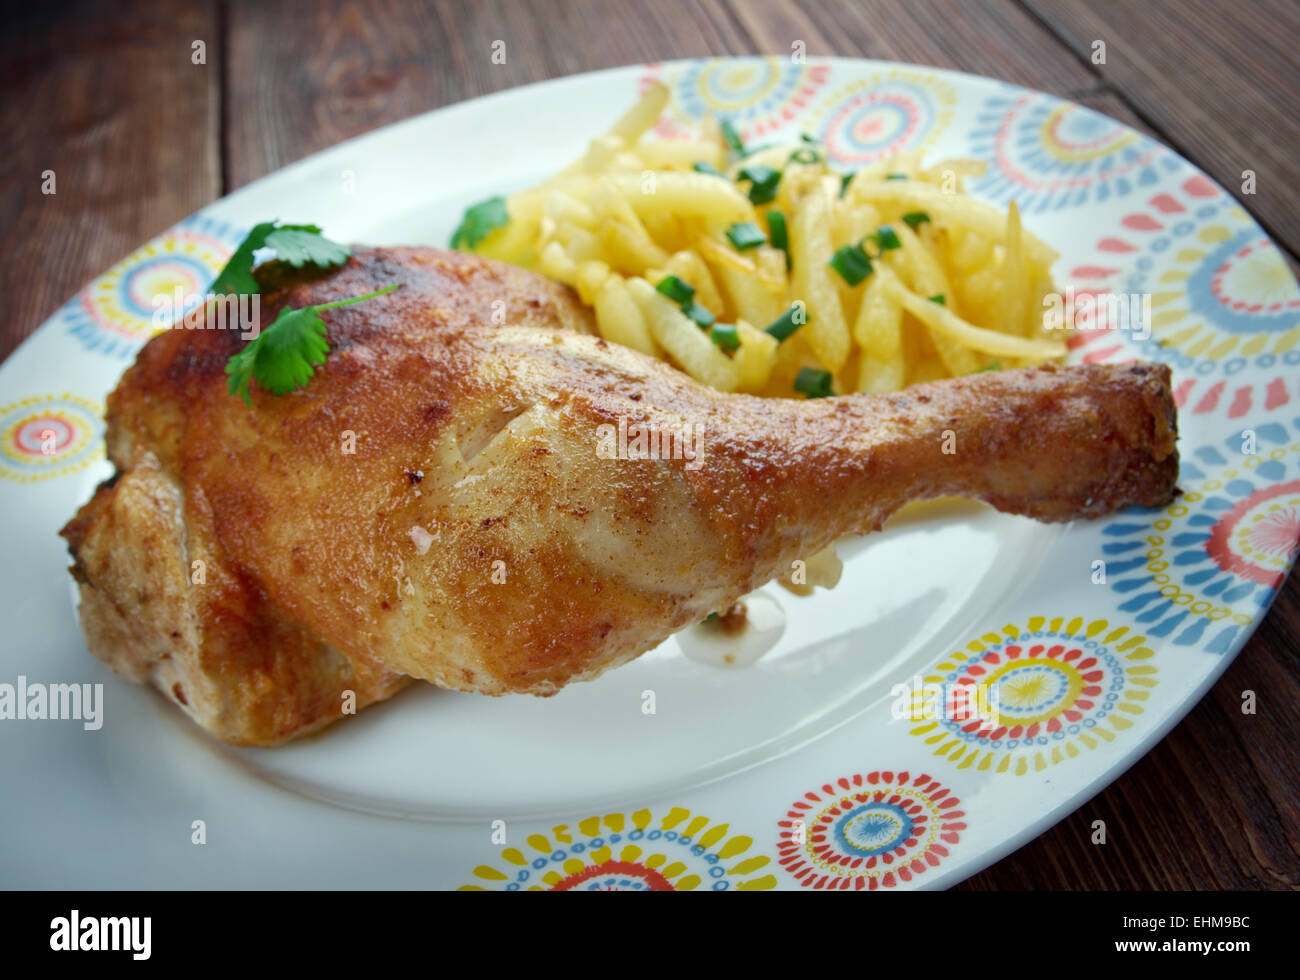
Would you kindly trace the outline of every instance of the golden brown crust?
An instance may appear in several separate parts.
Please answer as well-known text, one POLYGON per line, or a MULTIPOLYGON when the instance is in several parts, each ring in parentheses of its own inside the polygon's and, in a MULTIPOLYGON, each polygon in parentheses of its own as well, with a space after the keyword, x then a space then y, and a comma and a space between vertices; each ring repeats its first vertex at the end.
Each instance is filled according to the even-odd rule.
POLYGON ((350 663, 487 694, 548 693, 631 659, 679 629, 730 603, 842 535, 873 530, 908 500, 954 494, 976 496, 1004 510, 1049 521, 1097 516, 1133 503, 1156 506, 1170 499, 1176 477, 1175 420, 1167 368, 1156 365, 1055 367, 981 374, 886 395, 804 401, 761 399, 709 390, 660 362, 591 336, 590 317, 563 288, 511 267, 427 249, 359 249, 343 271, 304 282, 267 269, 266 323, 283 303, 316 304, 398 283, 391 295, 324 313, 333 353, 307 389, 279 398, 254 390, 252 408, 225 393, 224 365, 239 339, 218 332, 169 332, 150 343, 109 400, 111 453, 128 474, 156 453, 159 468, 182 489, 186 529, 199 528, 267 614, 301 629, 350 663), (701 427, 703 459, 601 458, 600 440, 621 425, 626 437, 701 427))

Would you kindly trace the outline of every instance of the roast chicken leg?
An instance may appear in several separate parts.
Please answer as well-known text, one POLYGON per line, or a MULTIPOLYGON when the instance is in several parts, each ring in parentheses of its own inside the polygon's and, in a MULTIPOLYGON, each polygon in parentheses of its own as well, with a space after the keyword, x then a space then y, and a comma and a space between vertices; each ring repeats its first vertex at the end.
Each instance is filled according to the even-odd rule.
POLYGON ((921 385, 892 395, 765 400, 707 389, 668 365, 594 336, 588 315, 562 287, 489 260, 426 249, 359 249, 339 272, 309 277, 272 265, 262 268, 265 324, 287 303, 299 308, 398 284, 390 295, 325 313, 332 353, 307 388, 279 398, 254 388, 251 408, 226 392, 225 362, 242 344, 236 331, 174 329, 152 339, 109 400, 109 452, 119 471, 66 527, 90 649, 132 679, 153 682, 213 734, 234 743, 271 744, 338 719, 349 690, 361 705, 388 697, 410 677, 465 692, 547 694, 620 665, 773 578, 843 535, 873 531, 907 501, 950 495, 976 497, 1001 510, 1050 522, 1096 517, 1131 504, 1161 506, 1176 491, 1176 420, 1167 367, 1148 364, 1001 371, 921 385), (191 583, 194 561, 206 563, 205 583, 191 583))

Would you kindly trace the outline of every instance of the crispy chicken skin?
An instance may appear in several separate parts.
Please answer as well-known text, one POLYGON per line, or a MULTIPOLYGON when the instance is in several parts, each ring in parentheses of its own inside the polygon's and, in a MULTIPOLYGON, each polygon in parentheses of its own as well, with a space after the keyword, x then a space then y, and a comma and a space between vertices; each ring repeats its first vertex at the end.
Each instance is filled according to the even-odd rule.
POLYGON ((378 299, 324 313, 333 353, 306 389, 277 399, 255 388, 252 408, 226 393, 225 361, 242 343, 234 331, 169 331, 149 343, 109 400, 109 453, 121 473, 67 527, 90 649, 128 676, 168 689, 178 676, 194 719, 228 741, 269 744, 336 719, 341 690, 357 690, 359 704, 388 697, 407 675, 466 692, 547 694, 632 659, 847 533, 872 531, 909 500, 956 494, 1049 522, 1099 516, 1130 504, 1162 505, 1174 494, 1176 422, 1167 367, 1144 364, 1002 371, 916 386, 896 394, 799 401, 726 394, 701 386, 668 365, 592 336, 589 317, 561 287, 494 262, 430 249, 358 249, 343 270, 304 281, 274 266, 259 273, 271 291, 261 310, 268 324, 283 304, 316 304, 397 283, 400 289, 378 299), (637 433, 697 433, 698 458, 604 458, 599 448, 619 428, 634 447, 637 433), (208 556, 208 585, 188 586, 184 571, 197 555, 208 556))

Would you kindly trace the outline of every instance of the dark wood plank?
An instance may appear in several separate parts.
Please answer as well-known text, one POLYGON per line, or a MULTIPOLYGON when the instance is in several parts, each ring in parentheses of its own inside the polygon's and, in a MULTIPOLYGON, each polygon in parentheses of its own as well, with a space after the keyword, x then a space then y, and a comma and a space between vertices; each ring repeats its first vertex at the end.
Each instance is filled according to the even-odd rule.
POLYGON ((6 134, 4 155, 0 155, 0 238, 5 242, 6 260, 0 267, 0 294, 5 297, 5 316, 0 319, 0 359, 85 283, 151 237, 219 196, 219 50, 216 9, 212 2, 176 6, 160 0, 149 0, 114 9, 96 3, 9 6, 0 47, 0 127, 6 134), (191 64, 191 44, 204 39, 208 64, 191 64), (42 194, 42 172, 54 170, 56 194, 42 194))
POLYGON ((1106 63, 1095 67, 1148 122, 1166 134, 1171 145, 1204 169, 1238 199, 1294 255, 1300 254, 1300 212, 1294 206, 1294 191, 1300 183, 1300 125, 1294 109, 1300 89, 1295 48, 1300 32, 1300 5, 1291 0, 1261 0, 1232 4, 1211 0, 1026 0, 1035 13, 1081 57, 1090 57, 1094 40, 1106 41, 1106 63), (1256 173, 1256 194, 1242 194, 1242 171, 1256 173))
POLYGON ((306 155, 389 122, 475 96, 567 74, 662 58, 745 52, 748 42, 720 0, 685 5, 669 0, 652 0, 634 5, 578 0, 534 5, 506 0, 477 0, 472 5, 442 0, 424 5, 378 1, 266 4, 256 0, 232 0, 230 7, 230 84, 225 115, 227 189, 232 189, 306 155), (493 43, 505 42, 505 64, 492 63, 493 43))
POLYGON ((952 69, 1000 79, 1071 99, 1113 117, 1148 134, 1158 136, 1058 42, 1028 13, 1006 0, 933 0, 923 3, 902 3, 897 0, 864 0, 855 3, 807 4, 792 0, 733 0, 734 13, 753 39, 756 51, 788 53, 794 40, 804 40, 808 54, 881 59, 952 69))

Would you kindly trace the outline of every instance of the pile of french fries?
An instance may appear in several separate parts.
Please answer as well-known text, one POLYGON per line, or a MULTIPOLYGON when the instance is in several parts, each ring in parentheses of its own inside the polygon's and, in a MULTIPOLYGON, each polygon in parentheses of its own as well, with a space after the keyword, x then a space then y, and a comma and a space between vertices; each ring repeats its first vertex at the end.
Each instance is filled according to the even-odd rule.
POLYGON ((847 175, 834 171, 815 141, 746 151, 722 122, 705 119, 695 140, 665 141, 648 137, 669 96, 657 83, 580 158, 550 180, 506 199, 508 222, 479 241, 473 251, 529 268, 572 286, 594 313, 602 337, 670 361, 696 379, 722 390, 793 398, 809 369, 830 377, 829 393, 892 391, 919 381, 1039 363, 1065 355, 1064 334, 1045 325, 1044 297, 1056 291, 1049 270, 1057 254, 1022 226, 1014 201, 1005 213, 964 194, 962 179, 984 172, 980 162, 958 158, 923 167, 918 154, 902 154, 847 175), (854 283, 830 263, 842 248, 858 248, 870 272, 854 283), (762 242, 739 247, 727 232, 752 225, 762 232, 762 242), (746 174, 780 172, 770 201, 746 174), (694 292, 689 304, 657 287, 671 276, 694 292))

